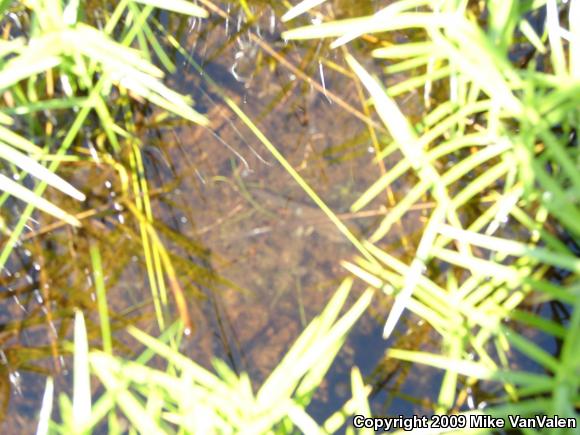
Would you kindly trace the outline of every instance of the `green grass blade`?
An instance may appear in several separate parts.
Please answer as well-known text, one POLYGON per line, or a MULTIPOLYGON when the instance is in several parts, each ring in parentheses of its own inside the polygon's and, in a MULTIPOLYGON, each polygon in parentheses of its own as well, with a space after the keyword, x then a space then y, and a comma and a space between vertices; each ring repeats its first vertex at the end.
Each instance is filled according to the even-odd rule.
POLYGON ((96 291, 99 316, 103 346, 103 350, 107 353, 112 354, 112 339, 108 309, 107 304, 106 292, 103 273, 101 256, 99 249, 96 245, 91 245, 90 249, 90 253, 93 271, 94 283, 96 291))

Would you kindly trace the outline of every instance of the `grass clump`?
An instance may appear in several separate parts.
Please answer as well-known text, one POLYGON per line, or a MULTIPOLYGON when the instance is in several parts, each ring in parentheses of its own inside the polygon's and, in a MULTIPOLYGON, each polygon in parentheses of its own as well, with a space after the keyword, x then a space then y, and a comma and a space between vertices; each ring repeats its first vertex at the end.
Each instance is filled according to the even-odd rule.
POLYGON ((176 70, 148 23, 156 8, 202 18, 207 16, 207 11, 193 4, 181 0, 159 1, 131 0, 118 2, 112 9, 108 3, 51 0, 20 3, 5 1, 0 4, 0 13, 4 20, 5 38, 0 43, 0 86, 7 104, 0 113, 0 161, 2 165, 0 206, 6 207, 12 196, 27 205, 13 225, 4 218, 2 227, 7 238, 0 253, 0 270, 6 265, 25 228, 37 209, 77 227, 83 225, 78 217, 62 209, 45 198, 46 188, 51 186, 80 201, 85 199, 84 193, 90 186, 73 186, 56 174, 62 164, 108 166, 118 175, 122 189, 121 203, 131 211, 139 223, 140 233, 159 324, 163 329, 167 306, 166 287, 173 291, 185 322, 189 323, 183 305, 181 292, 158 238, 152 228, 153 218, 140 148, 141 143, 135 129, 134 104, 151 103, 159 108, 158 117, 177 116, 202 125, 207 124, 207 119, 193 109, 191 99, 174 91, 163 82, 165 72, 151 62, 156 56, 170 72, 176 70), (170 284, 166 286, 164 276, 168 276, 170 284), (34 137, 34 143, 25 137, 34 137))
MULTIPOLYGON (((209 371, 177 351, 184 329, 179 322, 168 328, 160 338, 156 339, 133 327, 128 328, 129 334, 147 350, 131 361, 115 356, 107 344, 111 340, 106 329, 102 329, 103 351, 94 350, 90 351, 82 312, 77 311, 75 319, 74 354, 74 384, 72 401, 63 393, 59 399, 62 423, 51 422, 54 390, 52 379, 48 379, 37 433, 89 433, 105 424, 109 433, 124 433, 126 426, 141 433, 292 433, 296 430, 306 433, 335 433, 341 429, 351 414, 369 412, 368 391, 356 366, 351 369, 353 397, 339 410, 320 425, 308 413, 306 409, 344 342, 349 331, 371 302, 373 290, 369 289, 341 316, 339 315, 351 290, 352 279, 347 279, 341 285, 320 315, 314 318, 255 394, 248 374, 236 374, 221 360, 214 360, 214 371, 209 371), (95 403, 91 402, 91 374, 101 382, 105 390, 95 403), (154 357, 161 362, 163 369, 151 367, 154 357)), ((102 287, 99 254, 95 247, 92 252, 96 288, 102 287)), ((101 323, 108 325, 106 307, 100 310, 101 323)))
POLYGON ((388 356, 444 369, 445 373, 434 410, 443 414, 465 409, 470 390, 479 380, 492 381, 494 396, 493 406, 481 403, 486 412, 497 415, 512 413, 557 415, 578 418, 580 371, 572 350, 578 346, 580 297, 578 289, 580 227, 578 138, 580 70, 578 36, 578 2, 536 1, 491 1, 474 4, 458 1, 403 0, 395 2, 372 15, 295 28, 282 35, 287 39, 334 38, 331 46, 338 49, 368 33, 377 37, 372 55, 386 72, 406 73, 406 79, 387 88, 348 53, 345 59, 369 93, 373 107, 391 134, 392 144, 383 144, 379 159, 400 156, 399 160, 352 205, 351 211, 363 210, 405 173, 412 173, 417 181, 403 199, 385 217, 364 246, 381 264, 361 258, 344 266, 364 280, 396 298, 385 326, 385 337, 389 337, 405 309, 427 320, 443 341, 438 354, 390 349, 388 356), (399 221, 404 223, 419 200, 435 202, 408 265, 381 247, 381 241, 399 221), (531 298, 564 306, 569 315, 564 327, 525 308, 525 301, 531 298), (421 122, 412 122, 403 115, 396 98, 411 93, 422 94, 426 112, 421 122), (551 337, 562 346, 553 355, 521 332, 551 337), (391 33, 414 32, 410 43, 392 43, 391 33), (516 366, 522 356, 540 369, 527 371, 516 366), (430 272, 435 269, 445 271, 438 277, 430 272))

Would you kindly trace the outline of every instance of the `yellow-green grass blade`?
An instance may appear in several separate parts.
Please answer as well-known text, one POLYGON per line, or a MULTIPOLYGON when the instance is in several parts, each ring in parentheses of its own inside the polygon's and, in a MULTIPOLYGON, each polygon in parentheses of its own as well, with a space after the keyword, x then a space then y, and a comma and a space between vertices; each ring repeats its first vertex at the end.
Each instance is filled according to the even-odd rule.
POLYGON ((22 136, 5 127, 0 126, 0 141, 1 141, 15 148, 33 155, 46 153, 43 149, 22 136))
POLYGON ((559 10, 556 0, 548 0, 546 6, 547 11, 546 24, 550 46, 550 56, 553 68, 557 76, 562 77, 568 75, 565 55, 565 51, 561 35, 561 26, 559 20, 559 10))
POLYGON ((346 279, 341 285, 327 305, 324 311, 318 316, 313 319, 296 341, 262 386, 257 396, 258 403, 268 403, 270 397, 274 394, 280 394, 282 390, 288 395, 295 390, 296 386, 303 374, 300 374, 292 380, 288 379, 288 373, 308 350, 314 347, 317 341, 326 336, 333 323, 335 322, 340 310, 344 304, 352 286, 352 280, 346 279))
POLYGON ((53 172, 33 159, 9 146, 1 142, 0 143, 0 158, 4 159, 49 185, 74 198, 80 201, 85 201, 85 195, 53 172))
POLYGON ((288 40, 297 40, 338 37, 348 34, 355 35, 393 31, 411 28, 440 27, 445 28, 454 24, 457 20, 456 14, 415 12, 413 13, 401 13, 381 21, 374 21, 373 16, 367 17, 347 19, 315 25, 306 26, 283 32, 282 37, 288 40))
POLYGON ((90 375, 88 354, 89 348, 84 317, 82 311, 76 311, 74 325, 74 344, 73 389, 73 419, 75 427, 79 428, 84 426, 90 418, 91 414, 91 396, 90 375))
POLYGON ((441 202, 434 211, 425 229, 414 258, 409 268, 404 276, 404 287, 396 297, 395 301, 387 319, 383 331, 383 338, 388 339, 394 330, 404 310, 407 306, 412 296, 412 294, 419 282, 419 277, 423 274, 426 269, 426 265, 431 257, 431 251, 435 241, 439 227, 444 221, 448 205, 447 203, 441 202))
POLYGON ((0 58, 3 58, 13 53, 20 51, 25 44, 26 41, 24 37, 17 37, 11 40, 3 40, 5 39, 0 40, 0 58))
POLYGON ((396 63, 392 63, 384 67, 384 71, 385 73, 394 75, 395 74, 411 72, 416 70, 416 69, 424 67, 435 61, 436 59, 433 54, 428 55, 420 56, 405 60, 396 63))
POLYGON ((21 200, 30 206, 37 208, 49 214, 74 226, 80 227, 81 223, 77 218, 56 206, 36 193, 24 187, 20 184, 0 173, 0 190, 1 190, 21 200))
POLYGON ((580 16, 580 0, 571 0, 569 11, 569 22, 571 38, 569 44, 569 56, 570 74, 574 80, 580 80, 580 23, 578 19, 574 18, 580 16))
POLYGON ((392 349, 387 352, 388 356, 395 358, 420 364, 424 364, 445 370, 451 368, 461 375, 486 380, 512 383, 524 386, 532 386, 549 391, 554 387, 556 381, 552 378, 546 375, 539 374, 521 371, 502 371, 479 362, 468 361, 459 359, 454 359, 438 355, 425 352, 418 352, 396 349, 392 349))
POLYGON ((317 423, 314 418, 310 416, 302 406, 295 404, 289 406, 288 412, 288 416, 290 419, 302 433, 307 434, 322 434, 324 433, 317 423))
POLYGON ((195 123, 202 125, 207 125, 209 121, 206 117, 200 114, 191 107, 191 103, 183 96, 169 89, 159 81, 147 75, 134 71, 130 71, 126 73, 118 71, 113 71, 112 78, 125 88, 129 89, 160 107, 176 114, 195 123))
POLYGON ((144 58, 141 52, 124 46, 103 35, 95 29, 88 26, 82 26, 74 30, 70 30, 71 34, 67 36, 77 42, 73 43, 75 50, 100 63, 111 79, 165 109, 194 122, 206 125, 208 120, 192 108, 190 103, 185 97, 170 89, 158 80, 164 73, 144 58))
POLYGON ((513 0, 489 0, 488 5, 489 16, 488 23, 488 32, 493 42, 504 52, 508 49, 510 43, 513 38, 513 34, 519 17, 518 8, 518 2, 513 0))
POLYGON ((76 29, 69 31, 71 33, 65 36, 71 38, 76 38, 71 43, 78 52, 82 53, 90 59, 97 61, 105 65, 109 65, 112 70, 119 69, 127 70, 134 69, 150 76, 160 78, 164 76, 163 72, 144 57, 141 51, 123 45, 106 36, 101 32, 94 28, 86 25, 79 25, 76 29))
POLYGON ((166 289, 162 271, 158 270, 159 265, 154 260, 154 256, 155 247, 149 236, 147 229, 151 216, 148 200, 147 181, 141 176, 143 169, 141 152, 137 144, 133 144, 130 156, 131 178, 133 189, 135 193, 135 200, 134 205, 129 204, 129 210, 135 209, 140 212, 135 214, 139 223, 139 228, 145 261, 147 275, 152 296, 155 313, 158 325, 161 331, 165 329, 164 305, 161 301, 166 299, 166 289))
MULTIPOLYGON (((430 2, 427 0, 401 0, 392 3, 383 9, 377 12, 368 20, 367 25, 371 29, 377 26, 382 26, 391 19, 396 19, 400 13, 409 10, 418 8, 430 2)), ((336 48, 349 42, 368 32, 360 31, 363 29, 356 29, 350 31, 339 38, 331 44, 331 48, 336 48)))
POLYGON ((445 36, 438 32, 431 32, 435 44, 438 52, 446 57, 464 74, 484 90, 498 106, 503 108, 516 116, 524 112, 521 103, 512 92, 512 86, 521 85, 516 80, 517 75, 493 49, 489 42, 478 28, 473 24, 464 19, 458 19, 454 25, 450 26, 445 36), (500 68, 496 67, 499 62, 500 68))
POLYGON ((165 344, 137 329, 131 326, 128 331, 133 337, 146 346, 150 350, 164 358, 177 368, 185 372, 201 385, 213 391, 222 392, 226 395, 229 390, 225 387, 221 380, 213 374, 165 344))
POLYGON ((33 53, 27 53, 9 61, 0 72, 0 89, 6 89, 24 79, 46 71, 54 67, 59 65, 61 61, 60 57, 52 55, 45 55, 40 57, 38 51, 33 53))
MULTIPOLYGON (((320 359, 317 364, 310 369, 297 388, 295 394, 298 398, 311 394, 321 383, 338 353, 342 347, 344 340, 340 340, 335 347, 329 350, 325 357, 320 359)), ((345 298, 338 303, 334 303, 334 299, 328 304, 328 308, 334 307, 335 312, 325 310, 321 317, 320 328, 314 340, 319 340, 325 331, 329 330, 338 315, 341 308, 344 304, 348 295, 348 291, 344 291, 345 298)), ((345 286, 349 291, 352 284, 352 280, 346 279, 336 292, 339 293, 345 286)))
POLYGON ((443 225, 439 227, 439 232, 444 235, 453 239, 460 239, 468 243, 487 249, 500 252, 504 254, 520 257, 528 256, 544 263, 569 270, 576 273, 580 273, 580 260, 573 256, 555 252, 532 245, 528 245, 516 241, 483 235, 470 231, 458 229, 447 225, 443 225))
POLYGON ((99 316, 103 346, 103 351, 112 355, 112 339, 108 309, 107 304, 106 292, 103 273, 101 256, 98 246, 93 244, 90 248, 90 254, 93 271, 94 283, 96 291, 99 316))
POLYGON ((39 417, 39 421, 37 427, 36 435, 48 435, 49 431, 49 425, 53 407, 54 385, 53 378, 49 376, 47 379, 46 384, 45 390, 42 401, 40 414, 39 417))
MULTIPOLYGON (((427 321, 438 331, 445 331, 452 322, 461 322, 461 316, 454 312, 448 309, 446 304, 441 304, 438 307, 436 302, 431 301, 432 295, 422 287, 418 287, 415 292, 417 297, 409 299, 406 306, 409 310, 427 321), (430 306, 423 303, 426 299, 430 306)), ((403 276, 396 279, 391 279, 371 273, 364 268, 344 261, 341 265, 355 276, 366 282, 373 287, 383 291, 386 295, 391 295, 395 293, 395 284, 399 289, 403 284, 403 276)), ((421 275, 420 280, 427 279, 421 275)))
MULTIPOLYGON (((364 386, 358 368, 354 367, 351 372, 351 383, 353 390, 353 397, 346 402, 343 407, 327 418, 323 426, 325 433, 333 434, 338 432, 350 416, 359 414, 371 417, 371 412, 365 412, 368 408, 368 397, 373 389, 369 386, 364 386)), ((359 433, 363 435, 370 435, 376 433, 371 429, 363 429, 359 433)))
POLYGON ((157 434, 162 435, 166 433, 152 416, 148 414, 145 408, 139 400, 131 393, 126 384, 126 378, 132 373, 121 365, 114 366, 109 363, 116 361, 111 357, 104 354, 107 358, 98 358, 96 353, 92 353, 90 357, 92 370, 98 377, 106 388, 111 391, 115 391, 115 400, 117 405, 123 412, 132 425, 141 433, 157 434))
MULTIPOLYGON (((453 370, 447 370, 444 375, 441 385, 438 401, 440 411, 447 412, 455 405, 458 380, 458 373, 453 370)), ((465 344, 464 335, 455 333, 457 334, 450 334, 444 338, 445 343, 446 353, 451 359, 460 359, 465 350, 465 344)))
MULTIPOLYGON (((4 113, 0 112, 0 119, 4 114, 11 115, 27 115, 36 112, 48 110, 61 110, 78 108, 88 103, 88 99, 85 97, 68 97, 66 98, 61 98, 49 99, 33 102, 19 102, 19 104, 13 108, 5 108, 4 113)), ((10 142, 10 140, 3 138, 4 141, 16 147, 21 148, 17 145, 10 142)), ((11 122, 4 122, 5 125, 11 125, 11 122)))
MULTIPOLYGON (((276 375, 271 375, 261 388, 257 396, 259 403, 266 403, 273 397, 288 397, 294 390, 293 386, 306 374, 320 363, 321 359, 325 359, 328 354, 332 354, 336 347, 340 346, 349 330, 367 308, 372 298, 372 291, 367 290, 348 311, 322 335, 314 339, 313 343, 309 346, 300 354, 295 355, 296 359, 292 365, 288 365, 284 371, 278 371, 276 375)), ((320 323, 316 326, 321 327, 320 323)))
MULTIPOLYGON (((346 55, 347 62, 360 79, 371 95, 373 99, 375 107, 381 119, 395 140, 399 145, 401 151, 424 182, 428 183, 434 187, 433 193, 438 200, 445 200, 447 194, 445 190, 445 186, 436 170, 430 163, 424 152, 414 129, 398 107, 395 101, 387 95, 380 85, 352 56, 346 55)), ((375 240, 379 239, 379 234, 374 234, 375 240)))
POLYGON ((547 48, 540 37, 530 23, 526 20, 522 20, 519 25, 519 28, 522 33, 534 47, 540 53, 544 54, 547 52, 547 48))
MULTIPOLYGON (((351 212, 358 212, 376 198, 385 189, 411 168, 411 162, 406 159, 398 162, 396 165, 383 175, 360 196, 351 207, 351 212)), ((432 162, 447 155, 467 147, 487 145, 490 141, 489 135, 483 134, 478 134, 471 134, 459 137, 443 143, 428 152, 426 156, 428 161, 432 162)))
POLYGON ((297 4, 285 13, 281 18, 282 21, 285 22, 289 21, 308 11, 321 4, 327 0, 304 0, 297 4))
POLYGON ((543 332, 559 339, 564 339, 566 335, 567 331, 566 327, 552 320, 545 318, 533 313, 523 310, 515 309, 510 314, 510 319, 522 323, 522 324, 543 332))
MULTIPOLYGON (((101 79, 92 90, 87 102, 80 110, 60 145, 57 155, 64 155, 73 142, 92 108, 93 101, 101 92, 104 81, 101 79)), ((13 230, 0 255, 0 269, 4 266, 24 229, 26 224, 36 207, 34 204, 29 204, 21 215, 17 224, 13 230)), ((46 184, 41 182, 36 188, 34 192, 34 197, 40 197, 44 192, 46 188, 46 184)), ((53 172, 57 170, 60 162, 56 160, 50 163, 49 169, 53 172)))

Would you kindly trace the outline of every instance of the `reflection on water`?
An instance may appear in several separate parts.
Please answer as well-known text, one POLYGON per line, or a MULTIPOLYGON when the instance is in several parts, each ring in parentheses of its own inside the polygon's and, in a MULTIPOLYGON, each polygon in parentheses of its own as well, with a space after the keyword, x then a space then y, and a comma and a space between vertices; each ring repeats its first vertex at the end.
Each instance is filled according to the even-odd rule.
MULTIPOLYGON (((178 69, 169 82, 181 92, 194 96, 196 109, 206 112, 212 123, 206 128, 174 122, 160 123, 145 109, 134 117, 143 144, 142 155, 151 190, 158 231, 166 245, 185 292, 196 331, 182 350, 208 367, 213 356, 225 359, 238 371, 247 371, 259 383, 267 376, 302 329, 322 309, 345 273, 338 263, 355 252, 241 122, 237 120, 186 59, 173 52, 178 69)), ((349 206, 381 173, 374 161, 369 126, 385 141, 384 132, 375 118, 365 123, 364 95, 344 67, 339 51, 330 51, 325 40, 291 44, 280 40, 282 6, 252 1, 253 23, 234 2, 220 5, 224 14, 213 13, 207 21, 164 15, 165 25, 179 38, 192 57, 256 123, 316 191, 357 235, 364 236, 385 212, 378 203, 375 213, 348 214, 349 206)), ((80 232, 66 227, 46 228, 39 214, 2 276, 0 379, 3 393, 0 405, 6 433, 34 428, 45 373, 60 373, 56 380, 61 391, 70 387, 70 362, 61 342, 71 337, 71 316, 74 306, 85 310, 91 340, 100 337, 88 255, 89 243, 99 243, 103 258, 113 330, 132 324, 157 335, 155 317, 136 225, 116 202, 121 180, 111 168, 80 163, 67 177, 91 189, 86 209, 92 211, 80 232)), ((317 396, 312 411, 319 418, 338 408, 350 392, 348 368, 354 363, 363 369, 377 390, 372 403, 379 413, 430 412, 432 372, 383 359, 382 324, 391 301, 377 299, 374 308, 359 324, 317 396)), ((416 240, 422 213, 418 210, 416 222, 403 222, 385 243, 403 258, 416 240)), ((394 335, 398 347, 434 344, 425 326, 413 320, 394 335)), ((380 2, 335 2, 325 10, 336 17, 372 12, 380 2)), ((415 117, 422 112, 415 95, 405 97, 405 113, 415 117)), ((117 350, 131 355, 131 343, 123 333, 117 333, 117 350)), ((363 54, 373 47, 367 42, 354 45, 363 54)), ((405 194, 406 186, 398 184, 395 199, 405 194)), ((383 73, 371 63, 368 69, 383 73)), ((385 163, 392 165, 400 155, 385 163)))

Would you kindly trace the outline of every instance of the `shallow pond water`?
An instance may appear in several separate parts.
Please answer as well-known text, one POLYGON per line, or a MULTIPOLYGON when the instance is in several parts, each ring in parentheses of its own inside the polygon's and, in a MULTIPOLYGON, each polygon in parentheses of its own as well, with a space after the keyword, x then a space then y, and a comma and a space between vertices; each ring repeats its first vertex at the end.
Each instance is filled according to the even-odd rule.
MULTIPOLYGON (((207 299, 198 306, 204 316, 191 349, 196 360, 207 360, 210 355, 224 356, 235 369, 247 371, 258 384, 269 374, 304 327, 324 306, 345 274, 339 260, 351 258, 356 251, 244 125, 229 112, 218 95, 205 88, 204 79, 185 63, 174 79, 179 90, 197 95, 196 106, 207 111, 212 123, 207 129, 191 126, 156 130, 157 140, 164 145, 164 163, 157 161, 173 179, 179 180, 179 186, 161 199, 167 213, 178 225, 174 230, 208 249, 206 260, 212 272, 235 285, 198 286, 207 299)), ((340 53, 329 51, 327 42, 286 43, 278 37, 283 28, 277 19, 283 11, 267 5, 255 6, 257 23, 244 30, 244 13, 223 5, 232 18, 196 21, 181 37, 192 56, 258 126, 308 182, 357 235, 363 237, 384 214, 377 204, 376 213, 356 214, 348 213, 349 206, 381 172, 373 160, 373 151, 368 125, 337 105, 334 96, 362 115, 362 100, 356 82, 349 76, 326 65, 341 61, 340 53), (316 81, 318 88, 297 76, 297 71, 316 81)), ((386 349, 381 336, 381 319, 389 304, 387 300, 374 317, 369 315, 358 326, 314 406, 319 417, 336 409, 349 395, 349 381, 347 369, 353 362, 371 369, 386 349)), ((412 225, 390 238, 391 249, 403 253, 402 236, 413 240, 412 225)), ((416 100, 408 98, 407 113, 421 112, 416 100)))
MULTIPOLYGON (((364 237, 377 225, 389 201, 361 214, 348 213, 350 205, 380 174, 370 136, 371 127, 382 142, 387 135, 374 116, 366 117, 362 89, 344 67, 341 53, 329 50, 327 41, 285 42, 279 38, 284 27, 278 19, 286 10, 276 2, 249 2, 256 20, 249 24, 238 2, 216 4, 222 14, 214 12, 207 21, 162 15, 161 20, 205 72, 201 75, 180 53, 172 53, 178 71, 167 79, 174 88, 194 98, 196 109, 206 113, 211 122, 207 128, 181 123, 158 123, 152 109, 137 114, 145 170, 151 191, 158 232, 166 245, 186 295, 195 331, 184 343, 182 351, 209 368, 212 357, 224 358, 237 372, 247 371, 257 386, 266 378, 308 322, 321 311, 346 273, 339 263, 357 253, 247 128, 228 108, 202 75, 210 77, 232 98, 358 237, 364 237)), ((59 391, 70 389, 70 357, 61 342, 70 337, 73 307, 82 307, 87 315, 90 338, 100 337, 90 267, 86 254, 92 239, 100 241, 114 331, 132 323, 157 336, 158 331, 137 231, 116 201, 120 181, 113 171, 88 165, 71 171, 70 178, 90 184, 91 198, 85 209, 96 211, 81 231, 62 228, 45 231, 40 223, 31 226, 2 276, 0 378, 3 433, 24 433, 34 428, 46 373, 56 373, 59 391)), ((371 309, 355 328, 309 410, 320 421, 342 405, 350 393, 349 367, 356 364, 375 388, 371 403, 377 414, 431 414, 441 376, 438 371, 385 359, 387 346, 428 350, 438 346, 430 327, 407 315, 388 343, 381 338, 383 322, 392 301, 377 294, 371 309)), ((384 240, 384 248, 404 259, 412 256, 422 223, 421 211, 404 221, 384 240)), ((324 13, 338 17, 370 13, 386 2, 370 1, 343 1, 329 2, 324 13)), ((403 111, 413 119, 421 116, 423 109, 418 94, 402 96, 403 111)), ((121 332, 116 333, 118 349, 130 357, 133 343, 121 332)), ((353 44, 353 55, 364 54, 374 47, 372 40, 353 44)), ((396 184, 395 201, 409 189, 403 183, 396 184)), ((376 74, 384 74, 377 63, 365 65, 376 74)), ((388 76, 387 85, 403 78, 388 76)))

